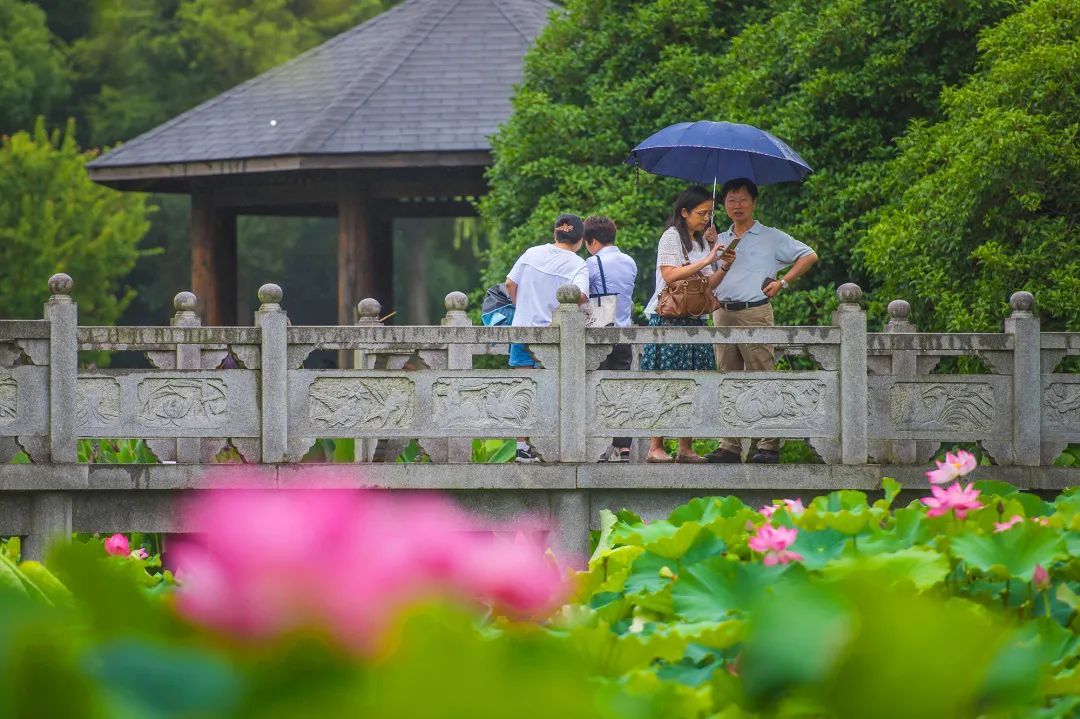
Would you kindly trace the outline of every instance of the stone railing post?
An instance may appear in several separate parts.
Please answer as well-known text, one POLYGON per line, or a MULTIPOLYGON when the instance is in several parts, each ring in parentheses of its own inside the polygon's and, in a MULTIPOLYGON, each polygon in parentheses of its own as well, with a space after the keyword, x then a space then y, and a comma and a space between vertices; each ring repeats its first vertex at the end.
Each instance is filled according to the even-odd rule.
MULTIPOLYGON (((587 462, 586 419, 586 403, 582 400, 586 389, 586 349, 584 316, 579 308, 580 289, 572 284, 566 284, 559 288, 556 295, 560 305, 554 312, 552 324, 560 327, 558 372, 559 396, 559 462, 587 462)), ((587 560, 590 512, 588 491, 579 489, 554 491, 551 501, 552 517, 557 533, 551 537, 553 547, 566 558, 587 560)))
MULTIPOLYGON (((916 327, 909 319, 911 306, 906 300, 898 299, 889 303, 888 310, 889 319, 884 328, 885 333, 891 334, 916 332, 916 327)), ((895 350, 891 351, 891 375, 895 378, 914 378, 917 374, 917 352, 912 350, 895 350)), ((900 464, 917 464, 916 442, 912 440, 892 440, 888 442, 888 460, 900 464)))
POLYGON ((558 288, 556 296, 560 304, 554 312, 552 324, 560 327, 558 378, 559 386, 559 462, 586 462, 587 445, 585 433, 586 417, 586 403, 582 400, 586 384, 586 353, 584 316, 579 307, 580 290, 574 284, 566 284, 558 288))
MULTIPOLYGON (((464 293, 456 291, 446 295, 444 303, 446 314, 441 323, 444 326, 472 326, 473 323, 466 312, 468 305, 468 298, 464 293)), ((449 344, 447 348, 447 368, 451 370, 471 369, 473 361, 472 347, 464 344, 449 344)), ((449 438, 447 442, 447 461, 453 463, 469 463, 472 453, 471 449, 472 441, 468 438, 449 438)))
MULTIPOLYGON (((201 318, 196 314, 197 298, 192 292, 180 292, 174 298, 175 313, 169 322, 173 327, 201 327, 201 318)), ((176 370, 194 370, 201 369, 202 347, 198 345, 186 344, 178 344, 176 348, 176 370)), ((183 464, 195 464, 201 462, 201 452, 202 440, 195 438, 178 438, 176 442, 176 462, 183 464)))
MULTIPOLYGON (((380 326, 379 316, 382 310, 381 305, 378 301, 372 298, 365 298, 358 303, 356 309, 357 318, 355 324, 359 326, 380 326)), ((354 444, 354 462, 373 462, 378 445, 378 438, 357 438, 354 444)), ((353 368, 360 371, 375 369, 377 354, 360 351, 355 351, 353 355, 353 368)))
POLYGON ((1014 337, 1014 354, 1012 384, 1012 456, 1013 464, 1024 466, 1038 466, 1041 462, 1041 416, 1042 396, 1040 319, 1034 314, 1035 298, 1030 292, 1020 291, 1010 296, 1011 316, 1004 321, 1004 331, 1014 337))
POLYGON ((282 290, 278 285, 268 283, 259 288, 258 295, 261 305, 254 315, 254 324, 261 329, 261 367, 260 371, 261 405, 261 462, 266 463, 278 463, 283 461, 287 450, 287 423, 288 399, 287 372, 288 367, 287 316, 280 304, 283 296, 282 290))
MULTIPOLYGON (((67 465, 77 463, 77 437, 75 423, 76 394, 78 370, 77 306, 70 296, 73 289, 73 281, 67 274, 52 275, 49 281, 51 296, 44 308, 45 319, 49 321, 50 330, 49 353, 49 459, 52 464, 67 465)), ((42 560, 50 543, 56 540, 69 541, 72 530, 72 505, 70 494, 59 491, 34 493, 31 503, 30 531, 23 546, 24 559, 42 560)))
POLYGON ((839 327, 841 336, 840 353, 840 427, 841 463, 846 464, 866 464, 868 455, 867 387, 867 333, 866 314, 859 304, 863 293, 855 283, 845 283, 836 290, 841 304, 832 316, 833 323, 839 327))

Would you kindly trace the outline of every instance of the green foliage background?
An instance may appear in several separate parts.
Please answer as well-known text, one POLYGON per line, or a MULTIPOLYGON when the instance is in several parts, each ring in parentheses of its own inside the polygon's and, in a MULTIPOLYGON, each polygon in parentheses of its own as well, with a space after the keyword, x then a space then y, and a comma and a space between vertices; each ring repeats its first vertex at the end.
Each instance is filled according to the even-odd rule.
MULTIPOLYGON (((649 176, 621 164, 631 147, 666 124, 698 118, 747 122, 769 130, 793 145, 817 170, 804 184, 764 188, 758 217, 813 245, 823 259, 797 291, 777 299, 778 322, 797 324, 827 321, 835 285, 852 280, 866 288, 878 322, 889 299, 908 298, 922 329, 992 329, 1000 326, 1011 291, 1036 291, 1048 328, 1077 327, 1076 270, 1068 239, 1075 233, 1080 166, 1076 153, 1078 5, 1068 0, 961 2, 949 0, 789 0, 757 3, 569 0, 526 58, 525 79, 514 100, 514 115, 494 140, 493 193, 482 202, 483 215, 496 238, 485 280, 498 282, 524 247, 544 241, 557 211, 610 214, 620 226, 620 243, 646 268, 654 267, 656 242, 680 182, 649 176)), ((647 271, 637 289, 640 302, 654 290, 647 271)))

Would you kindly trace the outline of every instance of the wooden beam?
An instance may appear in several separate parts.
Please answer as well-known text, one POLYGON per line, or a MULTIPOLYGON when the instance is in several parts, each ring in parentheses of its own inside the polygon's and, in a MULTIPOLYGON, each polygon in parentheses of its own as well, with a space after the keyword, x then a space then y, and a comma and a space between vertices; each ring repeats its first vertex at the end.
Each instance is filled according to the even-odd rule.
POLYGON ((383 315, 399 309, 395 304, 394 269, 393 215, 390 210, 389 203, 384 202, 371 203, 369 232, 368 236, 372 246, 371 260, 373 264, 373 274, 374 282, 371 296, 378 300, 384 309, 383 315))
POLYGON ((231 326, 237 324, 237 241, 235 212, 214 206, 212 191, 199 190, 192 194, 190 221, 191 253, 191 287, 199 301, 203 323, 207 326, 231 326))
POLYGON ((370 227, 366 188, 356 183, 342 182, 338 188, 338 324, 351 326, 355 321, 355 307, 359 300, 370 296, 375 286, 374 265, 372 258, 372 244, 369 237, 370 227))

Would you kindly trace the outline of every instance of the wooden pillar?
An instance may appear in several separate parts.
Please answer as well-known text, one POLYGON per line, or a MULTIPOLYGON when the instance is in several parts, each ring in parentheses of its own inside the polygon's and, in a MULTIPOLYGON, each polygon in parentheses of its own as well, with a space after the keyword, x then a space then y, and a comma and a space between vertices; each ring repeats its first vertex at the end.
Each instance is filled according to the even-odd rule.
POLYGON ((384 314, 394 310, 393 253, 393 215, 385 205, 371 199, 365 186, 352 181, 344 180, 339 184, 338 197, 338 324, 351 324, 356 321, 355 308, 360 299, 375 298, 382 306, 384 314))
POLYGON ((204 326, 237 325, 237 251, 236 212, 214 206, 212 190, 198 189, 192 193, 191 200, 190 232, 191 242, 191 288, 200 301, 204 326))

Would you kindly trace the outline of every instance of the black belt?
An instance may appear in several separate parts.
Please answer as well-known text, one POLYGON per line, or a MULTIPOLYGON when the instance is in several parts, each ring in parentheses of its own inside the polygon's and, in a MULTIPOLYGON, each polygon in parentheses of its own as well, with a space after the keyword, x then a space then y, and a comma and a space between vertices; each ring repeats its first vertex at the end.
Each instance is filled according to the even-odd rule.
POLYGON ((720 304, 721 309, 728 311, 737 311, 761 306, 769 303, 769 298, 749 302, 741 301, 725 302, 721 301, 720 304))

